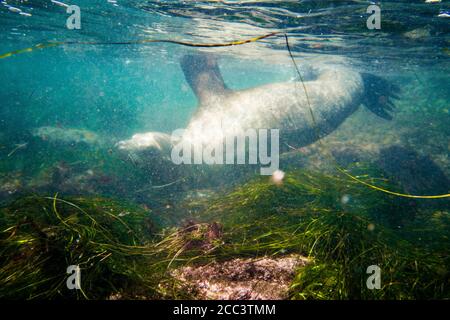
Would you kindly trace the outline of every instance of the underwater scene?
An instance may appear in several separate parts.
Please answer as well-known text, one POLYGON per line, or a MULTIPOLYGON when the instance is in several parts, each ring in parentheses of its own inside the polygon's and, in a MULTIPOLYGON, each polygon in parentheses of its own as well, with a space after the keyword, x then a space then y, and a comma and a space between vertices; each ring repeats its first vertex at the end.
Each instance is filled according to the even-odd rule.
POLYGON ((228 0, 192 1, 158 0, 1 0, 0 13, 0 300, 449 300, 450 296, 450 2, 443 0, 374 1, 356 0, 228 0))

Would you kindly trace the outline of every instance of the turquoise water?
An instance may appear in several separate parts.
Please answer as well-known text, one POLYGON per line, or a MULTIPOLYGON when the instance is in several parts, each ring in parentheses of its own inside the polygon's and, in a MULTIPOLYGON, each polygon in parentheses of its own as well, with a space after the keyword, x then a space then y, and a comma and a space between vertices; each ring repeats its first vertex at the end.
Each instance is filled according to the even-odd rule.
MULTIPOLYGON (((248 223, 240 210, 251 211, 256 222, 259 211, 293 213, 304 199, 289 193, 302 189, 309 172, 329 174, 340 179, 331 183, 323 181, 325 190, 342 190, 356 182, 348 176, 343 176, 336 168, 344 170, 362 181, 399 193, 399 198, 357 183, 367 192, 358 191, 353 194, 324 195, 320 185, 312 178, 310 194, 301 195, 308 201, 301 208, 325 214, 332 211, 388 217, 388 229, 403 239, 412 234, 412 244, 419 243, 425 252, 435 253, 445 261, 443 267, 430 275, 432 282, 448 276, 450 161, 450 31, 450 1, 427 3, 423 1, 381 1, 381 30, 369 30, 366 23, 370 15, 366 11, 372 1, 255 1, 185 1, 99 0, 71 1, 70 5, 80 6, 82 28, 70 30, 67 24, 66 1, 0 1, 0 205, 6 206, 22 196, 104 198, 135 205, 149 212, 167 228, 193 224, 190 217, 204 209, 208 213, 210 199, 221 200, 228 191, 255 179, 258 183, 233 196, 237 204, 219 203, 217 212, 233 212, 244 227, 248 223), (281 155, 279 171, 271 177, 261 177, 255 167, 216 165, 178 166, 151 150, 137 151, 120 150, 118 143, 138 133, 159 132, 168 134, 177 129, 186 127, 197 111, 198 102, 180 67, 180 60, 187 55, 203 53, 216 59, 226 85, 233 91, 281 82, 298 83, 301 95, 303 88, 288 50, 285 33, 289 41, 292 56, 305 80, 309 80, 308 70, 325 63, 332 64, 344 60, 347 67, 360 74, 371 74, 384 81, 386 93, 373 96, 381 103, 396 94, 391 121, 383 119, 361 106, 332 132, 318 142, 291 148, 281 155), (233 46, 201 48, 171 43, 142 43, 143 40, 156 39, 198 44, 219 44, 249 39, 273 32, 278 33, 259 41, 233 46), (54 47, 36 48, 37 43, 66 42, 54 47), (410 199, 410 195, 438 196, 442 199, 410 199), (301 180, 289 180, 287 191, 282 189, 285 175, 301 180), (258 181, 282 187, 279 194, 258 181), (258 187, 271 193, 254 196, 258 187), (379 208, 390 208, 387 213, 374 212, 379 208), (402 215, 390 218, 390 213, 402 215)), ((408 265, 395 271, 410 279, 408 265)), ((436 296, 448 298, 448 290, 443 285, 436 296)), ((276 241, 266 247, 282 253, 276 241)), ((263 223, 260 232, 273 232, 263 223)), ((373 97, 365 90, 363 102, 373 97)), ((230 235, 240 229, 232 225, 230 235)), ((356 249, 360 245, 358 235, 354 244, 356 249)), ((420 292, 407 297, 422 297, 420 292)), ((367 233, 376 227, 370 223, 367 233)), ((314 123, 308 112, 307 122, 314 123)), ((297 252, 288 245, 288 252, 297 252)))
MULTIPOLYGON (((106 177, 143 160, 117 153, 116 143, 140 132, 155 131, 167 133, 186 126, 196 109, 197 101, 180 68, 179 61, 182 56, 202 50, 218 57, 223 78, 231 89, 242 89, 275 82, 296 80, 297 74, 288 53, 283 32, 288 35, 293 54, 301 66, 315 65, 314 59, 329 60, 344 56, 355 70, 372 73, 386 78, 402 90, 392 122, 385 122, 363 111, 355 114, 328 138, 331 146, 349 143, 363 148, 374 145, 378 148, 399 145, 416 152, 416 160, 423 156, 435 162, 441 177, 448 175, 449 91, 449 33, 448 2, 428 3, 421 1, 384 1, 381 5, 381 30, 369 30, 365 24, 369 16, 365 11, 371 3, 364 1, 74 1, 81 9, 81 29, 69 30, 66 25, 69 15, 63 2, 47 1, 3 1, 0 6, 1 28, 0 54, 31 47, 39 43, 63 41, 71 44, 19 53, 0 60, 1 128, 0 132, 3 184, 2 198, 6 200, 15 195, 36 190, 35 185, 45 185, 42 171, 49 170, 57 164, 86 163, 82 170, 90 170, 93 163, 106 177), (201 49, 166 43, 136 44, 111 44, 121 42, 160 39, 200 43, 221 43, 252 38, 272 32, 281 32, 275 36, 240 46, 201 49), (86 153, 77 153, 80 138, 68 142, 72 149, 35 132, 42 127, 55 128, 52 134, 55 138, 65 130, 82 130, 78 133, 69 131, 68 135, 88 135, 86 153), (107 166, 110 157, 122 161, 107 166), (93 42, 97 44, 79 44, 75 42, 93 42)), ((155 163, 146 172, 147 176, 142 183, 170 183, 177 180, 178 174, 163 175, 155 163)), ((414 186, 414 191, 430 194, 446 192, 447 185, 439 188, 414 186)), ((55 191, 59 185, 53 185, 43 191, 55 191)), ((184 186, 183 190, 197 187, 193 184, 184 186)), ((77 193, 88 191, 73 186, 77 193)), ((121 191, 115 190, 113 194, 124 195, 121 191)))
MULTIPOLYGON (((294 51, 300 56, 304 54, 335 54, 353 58, 366 69, 396 75, 408 74, 417 67, 422 68, 418 73, 434 68, 439 72, 445 73, 448 63, 448 18, 438 18, 438 13, 448 11, 448 3, 426 4, 421 1, 386 1, 382 3, 382 30, 376 31, 366 29, 366 8, 370 3, 366 1, 229 1, 222 2, 210 1, 79 1, 72 3, 81 6, 81 30, 67 30, 65 8, 50 1, 5 1, 0 6, 1 22, 1 49, 2 53, 49 41, 95 41, 108 42, 157 38, 183 40, 197 42, 221 42, 252 37, 270 32, 288 29, 294 51), (419 39, 413 40, 404 34, 417 29, 419 39), (21 15, 8 9, 7 5, 17 8, 33 16, 21 15)), ((178 67, 178 58, 191 49, 169 44, 102 46, 69 46, 42 50, 1 61, 2 100, 6 106, 20 105, 1 109, 12 114, 19 108, 31 115, 19 120, 27 126, 40 125, 59 120, 63 124, 110 130, 110 124, 122 133, 150 127, 159 130, 179 127, 186 122, 196 103, 190 90, 179 90, 183 83, 183 76, 178 67), (132 115, 143 110, 152 110, 152 117, 138 126, 132 115), (37 119, 33 113, 34 108, 45 111, 37 119)), ((287 57, 283 36, 266 39, 260 43, 229 49, 210 49, 230 57, 231 61, 223 64, 223 72, 231 87, 246 87, 293 77, 295 73, 287 57)), ((17 127, 16 118, 12 125, 17 127)))
MULTIPOLYGON (((4 183, 9 184, 12 175, 16 187, 5 187, 4 198, 8 199, 9 195, 34 190, 30 182, 59 160, 68 163, 91 161, 69 149, 67 155, 61 146, 36 139, 36 129, 44 127, 81 130, 88 135, 95 134, 95 143, 88 142, 90 153, 108 151, 116 156, 116 143, 140 132, 155 131, 169 133, 176 129, 185 127, 196 110, 197 101, 180 68, 179 61, 182 56, 202 50, 218 57, 225 82, 232 89, 242 89, 275 82, 296 80, 297 74, 288 53, 283 32, 288 34, 293 54, 301 66, 315 65, 314 59, 329 60, 344 56, 355 70, 380 75, 397 84, 402 93, 392 122, 385 122, 368 114, 354 115, 329 139, 337 143, 364 146, 374 144, 384 147, 395 144, 410 148, 422 156, 431 157, 448 176, 449 97, 448 93, 449 45, 448 18, 442 16, 450 9, 446 1, 432 4, 421 1, 384 1, 381 6, 381 30, 369 30, 366 25, 368 1, 362 1, 210 1, 76 1, 81 11, 81 29, 68 30, 66 22, 69 17, 64 3, 48 1, 3 1, 0 6, 1 24, 1 54, 49 42, 95 42, 103 44, 71 44, 19 53, 0 60, 1 129, 0 134, 4 183), (252 38, 272 32, 282 33, 260 41, 233 47, 199 49, 168 43, 132 44, 111 44, 107 43, 160 39, 200 43, 221 43, 252 38)), ((178 175, 163 177, 153 167, 145 173, 162 183, 172 183, 178 175)), ((120 154, 121 162, 115 168, 136 162, 120 154)), ((97 163, 105 176, 112 173, 97 163)))

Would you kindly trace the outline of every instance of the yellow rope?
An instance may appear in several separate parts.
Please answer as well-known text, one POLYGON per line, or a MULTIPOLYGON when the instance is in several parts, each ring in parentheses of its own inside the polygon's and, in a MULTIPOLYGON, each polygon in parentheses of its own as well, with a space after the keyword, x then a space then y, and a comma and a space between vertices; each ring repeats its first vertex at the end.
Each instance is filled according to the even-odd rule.
POLYGON ((388 190, 371 184, 359 179, 356 177, 350 174, 338 166, 335 168, 345 175, 354 180, 375 190, 376 190, 389 194, 402 197, 420 199, 437 199, 446 198, 450 197, 450 194, 434 195, 424 196, 426 195, 413 195, 400 193, 388 190))
POLYGON ((223 47, 241 45, 261 40, 275 35, 281 32, 273 32, 268 34, 267 34, 248 39, 242 40, 233 41, 224 43, 197 43, 173 40, 165 39, 146 39, 133 41, 113 42, 79 42, 75 41, 59 42, 55 42, 41 43, 31 47, 17 50, 13 51, 0 55, 0 59, 1 59, 24 53, 30 52, 37 49, 41 49, 58 46, 65 45, 130 45, 152 43, 168 43, 181 45, 191 47, 223 47))
POLYGON ((30 52, 36 49, 41 49, 49 47, 58 46, 64 43, 62 42, 51 42, 47 43, 41 43, 31 47, 23 49, 21 49, 9 52, 2 55, 0 55, 0 59, 6 58, 11 56, 23 53, 30 52))

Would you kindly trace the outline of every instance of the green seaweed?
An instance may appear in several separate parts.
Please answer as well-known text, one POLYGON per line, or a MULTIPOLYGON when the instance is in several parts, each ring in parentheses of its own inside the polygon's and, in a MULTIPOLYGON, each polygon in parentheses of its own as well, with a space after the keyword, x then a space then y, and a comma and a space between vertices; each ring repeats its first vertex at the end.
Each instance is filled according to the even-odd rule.
MULTIPOLYGON (((291 286, 291 298, 296 299, 436 299, 449 298, 448 224, 436 229, 436 221, 448 221, 448 212, 420 212, 421 219, 415 220, 417 208, 408 205, 399 198, 372 190, 342 177, 296 170, 287 174, 281 185, 272 184, 268 178, 258 178, 210 204, 205 205, 206 209, 198 215, 199 221, 220 221, 224 227, 223 244, 206 254, 187 252, 183 255, 184 238, 173 236, 172 252, 177 252, 177 260, 181 263, 206 262, 212 259, 228 259, 233 256, 250 256, 273 255, 295 252, 311 257, 313 263, 299 271, 291 286), (382 288, 370 290, 366 287, 367 267, 378 264, 382 272, 382 288), (426 229, 420 233, 416 232, 418 222, 424 224, 424 217, 429 217, 426 229), (343 196, 348 197, 346 201, 342 200, 343 196), (433 220, 437 214, 440 218, 433 220)), ((385 180, 377 180, 378 185, 386 184, 385 180)))
MULTIPOLYGON (((282 183, 276 185, 267 177, 259 177, 228 192, 220 193, 214 198, 187 200, 185 207, 179 206, 176 210, 192 211, 192 220, 183 225, 161 228, 154 214, 135 206, 110 199, 94 198, 24 197, 1 209, 0 296, 13 299, 53 298, 70 299, 105 299, 117 294, 122 298, 163 298, 186 299, 196 296, 170 272, 182 266, 202 264, 242 257, 274 256, 295 253, 308 257, 311 263, 299 268, 291 284, 289 294, 291 299, 445 299, 450 297, 448 244, 450 218, 447 210, 421 209, 393 196, 378 192, 341 176, 301 170, 287 171, 282 183), (71 291, 66 288, 66 267, 74 263, 82 268, 82 291, 71 291), (372 265, 381 267, 381 289, 367 289, 366 282, 368 277, 367 268, 372 265)), ((387 184, 387 180, 371 178, 371 182, 381 186, 387 184)))
POLYGON ((8 206, 1 209, 0 262, 0 297, 10 299, 47 299, 54 298, 69 299, 76 298, 103 299, 114 293, 135 297, 142 291, 148 296, 156 293, 156 281, 146 268, 148 262, 149 248, 145 245, 150 242, 157 227, 147 212, 134 206, 120 204, 110 199, 92 198, 75 198, 68 200, 55 197, 45 197, 31 196, 17 200, 8 206), (78 265, 81 269, 81 290, 68 290, 66 286, 66 268, 70 265, 78 265))

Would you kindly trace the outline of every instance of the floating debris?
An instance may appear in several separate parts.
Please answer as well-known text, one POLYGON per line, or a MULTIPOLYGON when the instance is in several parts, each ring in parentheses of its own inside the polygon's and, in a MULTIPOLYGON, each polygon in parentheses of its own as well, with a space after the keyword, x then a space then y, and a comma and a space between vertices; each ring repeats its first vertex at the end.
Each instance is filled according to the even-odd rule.
POLYGON ((430 37, 431 35, 431 29, 428 25, 427 27, 419 28, 406 32, 403 35, 407 38, 414 40, 424 39, 430 37))
POLYGON ((9 11, 13 12, 18 13, 22 12, 22 10, 18 8, 10 6, 8 6, 9 11))
POLYGON ((275 170, 277 171, 274 171, 271 177, 271 180, 274 184, 281 185, 283 181, 285 174, 284 172, 280 170, 275 170))
POLYGON ((18 150, 26 148, 26 146, 29 144, 27 143, 20 143, 22 144, 18 144, 14 145, 17 146, 6 156, 10 157, 11 156, 18 150))
POLYGON ((69 5, 59 1, 53 0, 51 0, 52 3, 58 6, 65 7, 63 8, 68 8, 69 6, 69 5))

